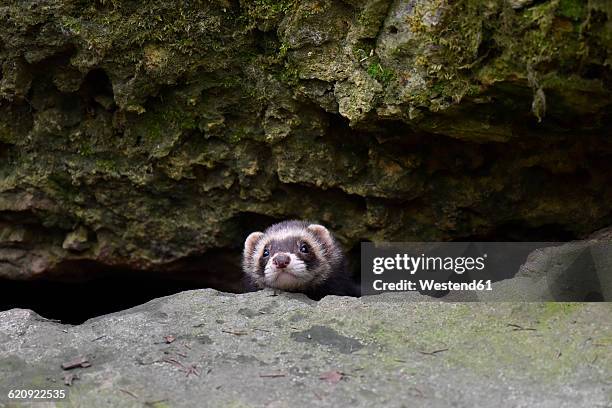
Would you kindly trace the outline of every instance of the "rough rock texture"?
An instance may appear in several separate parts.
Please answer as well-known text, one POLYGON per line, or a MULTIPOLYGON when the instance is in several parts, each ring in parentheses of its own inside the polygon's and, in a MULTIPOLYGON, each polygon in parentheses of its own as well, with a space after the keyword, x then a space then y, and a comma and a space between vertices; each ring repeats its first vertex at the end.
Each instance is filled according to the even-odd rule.
POLYGON ((235 275, 238 249, 249 230, 289 217, 311 218, 332 227, 348 250, 361 240, 440 240, 480 238, 509 239, 564 239, 582 236, 612 223, 611 69, 612 11, 607 0, 483 1, 408 0, 206 1, 185 2, 109 0, 85 1, 49 0, 7 0, 0 7, 0 276, 14 279, 88 273, 103 270, 192 271, 205 278, 209 269, 235 275))
POLYGON ((612 303, 554 303, 492 304, 412 303, 408 297, 382 296, 359 298, 328 297, 317 304, 302 296, 271 296, 267 291, 235 296, 211 290, 198 290, 165 297, 127 311, 96 318, 76 327, 49 322, 29 310, 14 309, 0 314, 0 407, 10 388, 67 388, 68 400, 61 406, 114 407, 148 406, 161 407, 212 406, 242 407, 333 406, 371 406, 484 407, 517 406, 540 407, 608 407, 612 401, 612 303), (79 357, 87 358, 92 367, 63 371, 60 365, 79 357), (71 387, 63 385, 65 374, 77 375, 71 387))

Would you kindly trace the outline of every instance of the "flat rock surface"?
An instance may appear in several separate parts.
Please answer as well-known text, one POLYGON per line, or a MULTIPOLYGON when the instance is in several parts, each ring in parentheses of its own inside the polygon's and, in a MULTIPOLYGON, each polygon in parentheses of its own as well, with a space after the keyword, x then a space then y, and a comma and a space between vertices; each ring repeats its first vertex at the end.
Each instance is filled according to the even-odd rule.
POLYGON ((201 289, 162 298, 122 312, 95 318, 77 326, 64 325, 44 319, 31 311, 18 309, 0 312, 0 407, 19 406, 24 402, 5 399, 10 389, 66 389, 67 397, 60 406, 105 407, 183 407, 198 406, 257 407, 315 406, 540 407, 612 407, 612 303, 468 303, 414 302, 416 296, 383 295, 358 299, 331 296, 315 303, 300 295, 281 294, 277 296, 267 291, 237 295, 201 289), (86 361, 92 366, 63 370, 62 364, 86 361), (64 385, 65 377, 72 378, 72 386, 64 385))

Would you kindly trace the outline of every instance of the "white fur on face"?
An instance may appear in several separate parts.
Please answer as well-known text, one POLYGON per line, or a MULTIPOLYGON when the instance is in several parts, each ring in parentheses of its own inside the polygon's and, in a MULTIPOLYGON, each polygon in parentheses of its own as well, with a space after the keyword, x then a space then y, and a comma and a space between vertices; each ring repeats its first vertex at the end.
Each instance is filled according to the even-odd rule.
POLYGON ((291 291, 299 291, 319 284, 327 279, 332 270, 332 266, 342 262, 342 253, 337 247, 330 233, 324 226, 317 224, 310 224, 306 226, 302 224, 285 224, 278 229, 276 225, 263 232, 252 233, 246 241, 243 253, 243 269, 251 278, 255 286, 259 288, 269 287, 291 291), (263 276, 259 274, 259 262, 263 255, 264 248, 272 241, 285 239, 292 236, 297 241, 301 240, 308 243, 315 257, 320 261, 318 266, 313 270, 308 270, 305 264, 294 255, 286 254, 291 257, 290 267, 278 270, 269 259, 266 265, 263 276))
MULTIPOLYGON (((294 254, 290 253, 283 253, 290 257, 290 262, 288 266, 284 268, 278 268, 274 265, 273 260, 274 257, 268 260, 264 270, 264 281, 267 286, 283 290, 291 290, 298 289, 302 287, 313 278, 312 273, 307 268, 305 263, 294 254)), ((278 252, 275 256, 279 254, 278 252)))

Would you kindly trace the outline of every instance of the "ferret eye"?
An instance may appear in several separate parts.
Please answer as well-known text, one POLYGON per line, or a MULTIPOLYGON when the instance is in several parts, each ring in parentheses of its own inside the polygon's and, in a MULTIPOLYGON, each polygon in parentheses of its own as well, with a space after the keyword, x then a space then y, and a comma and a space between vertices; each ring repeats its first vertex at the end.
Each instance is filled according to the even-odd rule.
POLYGON ((307 244, 301 244, 299 249, 300 251, 300 252, 304 253, 308 253, 309 251, 307 244))
POLYGON ((263 252, 263 257, 268 257, 270 254, 269 249, 265 248, 263 252))

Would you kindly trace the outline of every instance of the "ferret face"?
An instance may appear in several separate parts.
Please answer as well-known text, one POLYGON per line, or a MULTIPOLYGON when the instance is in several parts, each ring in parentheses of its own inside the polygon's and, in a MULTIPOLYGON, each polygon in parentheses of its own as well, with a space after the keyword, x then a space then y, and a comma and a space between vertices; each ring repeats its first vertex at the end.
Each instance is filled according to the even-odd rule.
POLYGON ((326 279, 330 273, 335 254, 338 250, 328 230, 321 225, 304 223, 299 221, 292 221, 273 225, 264 232, 257 232, 251 233, 245 242, 243 258, 243 264, 244 270, 259 288, 268 287, 291 291, 300 291, 315 286, 326 279))
POLYGON ((264 270, 263 278, 266 286, 286 290, 290 290, 297 289, 306 285, 314 278, 313 273, 316 269, 319 263, 313 251, 313 243, 304 237, 296 236, 290 236, 285 238, 274 238, 264 243, 262 251, 258 262, 259 270, 264 270))

